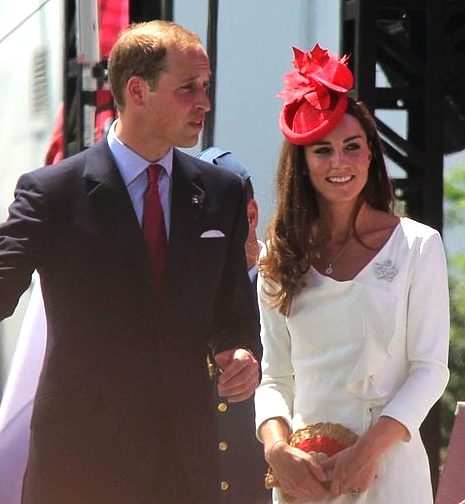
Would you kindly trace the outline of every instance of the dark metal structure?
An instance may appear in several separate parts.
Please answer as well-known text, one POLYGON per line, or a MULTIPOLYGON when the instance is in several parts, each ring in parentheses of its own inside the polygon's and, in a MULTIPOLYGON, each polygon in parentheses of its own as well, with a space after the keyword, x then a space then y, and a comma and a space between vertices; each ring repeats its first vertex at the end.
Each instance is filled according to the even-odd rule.
POLYGON ((174 8, 174 0, 156 0, 152 1, 142 0, 129 0, 129 18, 131 22, 141 22, 153 19, 173 20, 174 8))
POLYGON ((65 2, 64 15, 65 32, 64 45, 63 88, 64 97, 63 110, 64 122, 63 120, 64 153, 65 157, 83 150, 83 104, 84 98, 82 90, 82 77, 80 68, 77 62, 76 23, 76 2, 65 2))
POLYGON ((74 1, 66 1, 64 5, 64 17, 65 31, 64 44, 63 85, 64 94, 63 99, 63 128, 64 156, 66 157, 79 152, 93 143, 95 127, 95 117, 97 106, 97 91, 101 91, 106 86, 105 63, 100 60, 100 51, 98 21, 98 5, 97 0, 78 0, 74 1))
MULTIPOLYGON (((443 221, 443 155, 465 149, 465 2, 461 0, 342 0, 342 52, 352 54, 351 61, 356 81, 355 96, 366 102, 375 115, 381 110, 403 111, 406 122, 406 135, 401 135, 377 117, 378 126, 382 135, 387 156, 403 170, 406 176, 395 180, 397 197, 405 203, 405 213, 442 231, 443 221), (379 84, 381 70, 389 84, 383 86, 379 84)), ((440 408, 436 404, 422 427, 422 434, 429 454, 434 486, 436 489, 439 475, 440 423, 440 408)))
POLYGON ((352 54, 351 62, 356 80, 355 95, 365 101, 374 112, 381 109, 403 111, 406 117, 407 130, 405 138, 378 119, 378 125, 385 141, 386 154, 405 172, 405 178, 397 179, 398 196, 406 203, 406 214, 442 230, 442 184, 443 154, 454 152, 465 148, 465 3, 461 0, 342 0, 342 16, 343 52, 352 54), (390 85, 381 87, 376 80, 381 69, 390 85))
POLYGON ((207 31, 207 51, 210 59, 211 75, 209 94, 211 104, 211 108, 205 122, 202 138, 202 148, 203 150, 210 146, 215 145, 214 139, 215 125, 216 99, 216 85, 217 63, 217 37, 219 4, 219 0, 209 0, 209 7, 207 31))

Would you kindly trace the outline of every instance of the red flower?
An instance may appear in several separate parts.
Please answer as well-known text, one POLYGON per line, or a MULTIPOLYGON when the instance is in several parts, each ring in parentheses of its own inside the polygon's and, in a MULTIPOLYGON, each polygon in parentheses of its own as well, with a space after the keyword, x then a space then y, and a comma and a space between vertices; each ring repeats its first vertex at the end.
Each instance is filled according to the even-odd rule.
POLYGON ((353 76, 347 66, 348 57, 344 56, 340 60, 317 44, 312 50, 305 52, 293 46, 294 58, 293 64, 296 69, 284 75, 285 86, 276 96, 285 99, 285 105, 306 100, 314 107, 321 110, 327 109, 330 105, 329 90, 339 93, 346 93, 353 87, 353 76))

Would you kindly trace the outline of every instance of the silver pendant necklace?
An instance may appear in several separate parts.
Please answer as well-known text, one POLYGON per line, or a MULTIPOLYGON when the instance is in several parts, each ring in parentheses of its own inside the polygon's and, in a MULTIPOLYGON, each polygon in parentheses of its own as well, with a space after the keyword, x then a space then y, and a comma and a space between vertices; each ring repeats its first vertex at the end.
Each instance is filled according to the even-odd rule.
POLYGON ((335 263, 338 261, 343 254, 347 248, 351 240, 351 236, 347 241, 332 260, 333 261, 329 262, 325 270, 324 270, 326 275, 331 275, 333 272, 335 263))

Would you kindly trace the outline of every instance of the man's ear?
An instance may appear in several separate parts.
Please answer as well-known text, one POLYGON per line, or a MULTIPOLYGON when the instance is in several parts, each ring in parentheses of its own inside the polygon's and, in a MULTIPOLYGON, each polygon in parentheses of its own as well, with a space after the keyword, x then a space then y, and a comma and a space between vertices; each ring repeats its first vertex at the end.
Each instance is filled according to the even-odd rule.
POLYGON ((250 229, 250 227, 254 229, 258 226, 258 205, 255 199, 253 198, 252 198, 248 201, 247 206, 247 214, 249 226, 250 229))
POLYGON ((147 89, 148 83, 138 76, 131 76, 126 85, 126 101, 129 101, 135 105, 140 106, 144 104, 145 100, 145 94, 147 89))

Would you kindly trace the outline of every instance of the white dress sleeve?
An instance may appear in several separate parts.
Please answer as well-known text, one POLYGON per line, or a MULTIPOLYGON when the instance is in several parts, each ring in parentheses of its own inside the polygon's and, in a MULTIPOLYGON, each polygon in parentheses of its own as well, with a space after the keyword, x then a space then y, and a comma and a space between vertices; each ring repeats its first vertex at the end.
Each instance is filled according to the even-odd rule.
POLYGON ((293 413, 294 389, 294 373, 291 358, 291 342, 286 322, 286 317, 280 313, 277 308, 273 308, 268 305, 264 289, 271 288, 269 284, 259 275, 257 283, 259 305, 261 325, 261 337, 264 351, 262 361, 262 380, 255 393, 256 426, 257 430, 263 422, 270 418, 281 417, 291 426, 293 413))
POLYGON ((435 232, 421 242, 416 262, 413 266, 408 296, 406 350, 409 363, 409 370, 407 379, 393 398, 384 408, 381 414, 394 418, 401 422, 411 433, 418 429, 430 409, 443 393, 449 378, 449 372, 447 366, 450 323, 449 318, 449 298, 447 269, 444 248, 439 233, 435 232))

